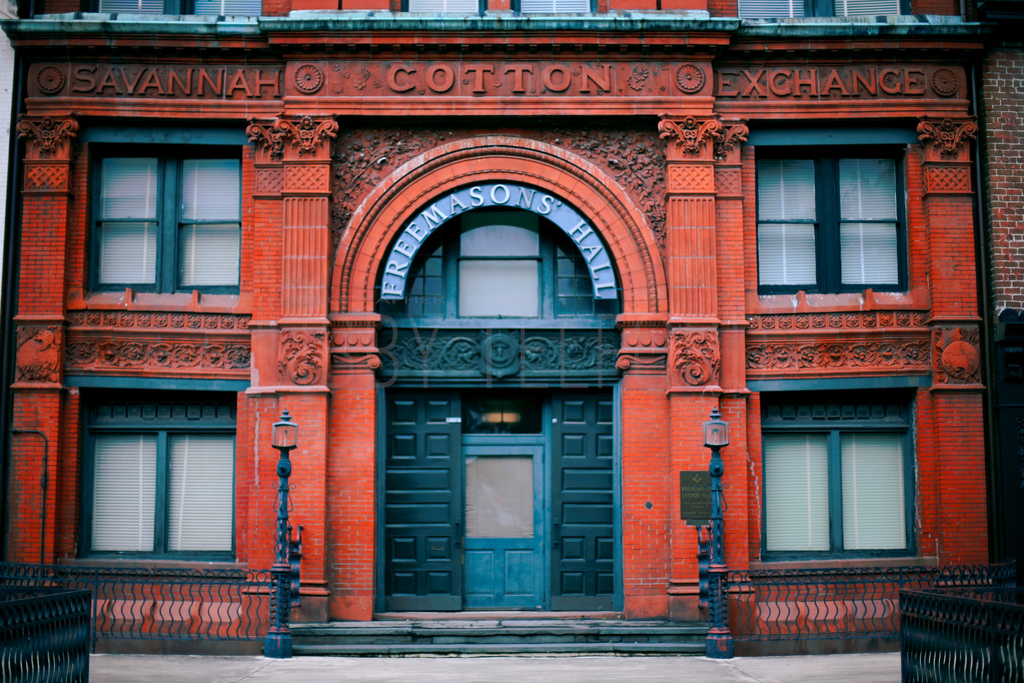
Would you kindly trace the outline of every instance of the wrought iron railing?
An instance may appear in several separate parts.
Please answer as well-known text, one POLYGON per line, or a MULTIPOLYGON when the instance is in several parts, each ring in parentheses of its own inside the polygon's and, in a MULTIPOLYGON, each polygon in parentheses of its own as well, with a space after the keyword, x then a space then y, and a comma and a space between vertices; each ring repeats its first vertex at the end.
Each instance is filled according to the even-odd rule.
POLYGON ((899 590, 941 587, 1001 587, 1014 585, 1016 570, 1012 563, 993 565, 930 567, 919 566, 829 569, 825 570, 742 570, 729 572, 730 600, 730 625, 734 639, 744 641, 767 641, 868 638, 895 639, 899 633, 899 590))
POLYGON ((90 622, 91 594, 88 590, 31 589, 0 589, 0 681, 58 681, 72 683, 85 683, 89 678, 90 622))
POLYGON ((0 587, 9 588, 59 587, 65 589, 89 589, 92 593, 92 650, 100 639, 177 640, 260 640, 265 636, 268 623, 271 576, 268 570, 134 568, 0 563, 0 587))
POLYGON ((976 589, 903 590, 899 593, 902 682, 907 683, 944 683, 951 681, 966 683, 1024 682, 1024 588, 987 588, 976 589))

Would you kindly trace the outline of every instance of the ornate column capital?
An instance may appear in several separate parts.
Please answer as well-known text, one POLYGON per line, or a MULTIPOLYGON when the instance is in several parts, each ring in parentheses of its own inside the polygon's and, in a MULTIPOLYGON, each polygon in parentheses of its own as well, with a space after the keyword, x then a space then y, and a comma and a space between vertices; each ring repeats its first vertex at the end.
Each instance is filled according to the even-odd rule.
POLYGON ((17 134, 27 141, 26 159, 31 160, 64 161, 71 161, 73 150, 73 143, 79 129, 77 121, 71 117, 62 118, 48 117, 29 117, 21 114, 17 127, 17 134))
POLYGON ((295 119, 282 117, 277 119, 274 124, 274 130, 282 132, 285 140, 290 141, 290 146, 284 149, 285 159, 329 161, 329 140, 336 137, 339 126, 333 117, 318 119, 308 115, 295 119))
POLYGON ((738 154, 741 145, 746 142, 749 135, 749 129, 745 121, 739 121, 723 122, 723 126, 719 134, 714 139, 714 157, 716 161, 731 163, 739 163, 738 154))
POLYGON ((969 161, 969 152, 964 143, 977 136, 978 128, 973 119, 957 119, 945 118, 940 121, 925 117, 920 120, 917 129, 918 136, 925 147, 926 153, 925 162, 946 161, 969 161))
POLYGON ((717 117, 701 118, 690 116, 678 118, 663 113, 658 126, 660 137, 668 141, 667 149, 669 161, 690 160, 700 160, 711 161, 715 152, 715 143, 723 133, 723 124, 717 117))
POLYGON ((256 164, 267 164, 281 161, 283 157, 283 152, 285 140, 285 130, 276 128, 276 123, 279 119, 272 121, 260 121, 252 119, 246 129, 246 134, 250 143, 254 145, 256 152, 256 164))
POLYGON ((616 361, 616 368, 624 373, 635 374, 664 375, 667 369, 668 345, 669 337, 664 316, 629 316, 623 315, 618 318, 616 326, 621 335, 621 344, 616 361))
POLYGON ((377 346, 377 335, 381 327, 379 314, 363 314, 343 317, 332 317, 331 323, 330 370, 332 375, 358 373, 373 373, 381 368, 380 350, 377 346))

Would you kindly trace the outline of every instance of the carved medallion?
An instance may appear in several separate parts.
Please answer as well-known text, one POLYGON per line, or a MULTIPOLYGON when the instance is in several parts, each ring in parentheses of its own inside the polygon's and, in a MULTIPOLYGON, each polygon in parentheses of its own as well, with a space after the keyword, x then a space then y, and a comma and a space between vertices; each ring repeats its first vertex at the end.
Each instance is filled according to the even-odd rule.
POLYGON ((17 381, 26 382, 59 382, 60 346, 61 329, 57 326, 47 327, 22 327, 18 329, 17 336, 18 347, 16 361, 17 381))
POLYGON ((63 88, 65 80, 63 72, 56 67, 48 66, 41 69, 37 76, 37 85, 42 92, 47 95, 53 95, 59 92, 63 88))
POLYGON ((321 89, 325 79, 322 70, 318 67, 312 64, 307 64, 299 66, 295 73, 294 79, 296 88, 301 92, 308 95, 314 94, 321 89))
POLYGON ((949 69, 942 68, 937 70, 933 73, 931 81, 933 90, 942 97, 950 97, 956 94, 959 88, 959 82, 956 73, 949 69))
POLYGON ((677 71, 676 76, 676 84, 681 91, 688 94, 692 94, 698 92, 704 87, 706 80, 705 71, 698 66, 691 63, 682 65, 677 71))
POLYGON ((505 333, 493 333, 481 343, 480 356, 481 372, 497 378, 502 378, 518 373, 520 366, 520 349, 518 341, 515 337, 505 333))
POLYGON ((975 384, 980 382, 980 368, 979 333, 977 329, 969 328, 949 328, 935 331, 935 378, 938 383, 953 384, 975 384))

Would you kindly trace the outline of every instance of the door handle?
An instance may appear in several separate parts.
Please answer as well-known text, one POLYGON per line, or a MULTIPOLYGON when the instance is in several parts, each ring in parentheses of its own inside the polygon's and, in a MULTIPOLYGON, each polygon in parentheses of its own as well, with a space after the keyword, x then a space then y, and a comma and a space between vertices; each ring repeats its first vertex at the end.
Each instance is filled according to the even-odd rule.
POLYGON ((458 522, 454 522, 454 540, 453 547, 457 549, 461 548, 462 539, 461 538, 461 524, 458 522))
POLYGON ((560 538, 560 526, 558 522, 553 522, 553 530, 552 547, 556 549, 559 548, 560 538))

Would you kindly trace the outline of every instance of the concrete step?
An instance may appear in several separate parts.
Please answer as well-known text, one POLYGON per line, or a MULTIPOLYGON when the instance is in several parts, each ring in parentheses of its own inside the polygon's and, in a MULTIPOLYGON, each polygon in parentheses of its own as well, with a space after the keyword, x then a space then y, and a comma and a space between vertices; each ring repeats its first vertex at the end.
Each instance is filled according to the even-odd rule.
POLYGON ((384 620, 369 622, 335 622, 324 624, 298 624, 291 627, 295 655, 379 656, 425 654, 447 655, 514 654, 534 655, 540 653, 565 654, 653 654, 694 655, 703 654, 707 623, 647 620, 573 619, 545 619, 509 618, 505 619, 470 619, 384 620))

